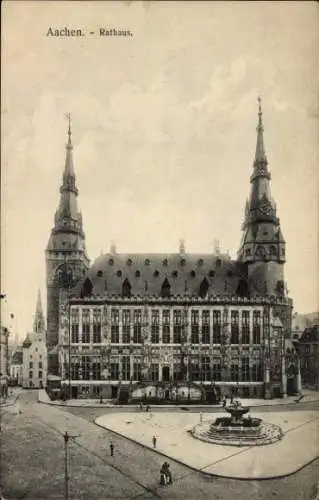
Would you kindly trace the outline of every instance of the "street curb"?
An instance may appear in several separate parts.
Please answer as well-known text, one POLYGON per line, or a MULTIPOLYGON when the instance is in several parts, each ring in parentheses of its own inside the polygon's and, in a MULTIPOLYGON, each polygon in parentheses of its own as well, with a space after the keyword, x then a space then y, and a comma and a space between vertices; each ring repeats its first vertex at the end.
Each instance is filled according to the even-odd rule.
MULTIPOLYGON (((38 397, 38 402, 42 404, 52 405, 57 407, 76 408, 104 408, 109 409, 132 408, 136 408, 138 405, 117 405, 108 406, 103 404, 81 405, 66 404, 62 403, 57 403, 53 401, 41 401, 38 397)), ((223 408, 219 405, 152 405, 152 410, 159 408, 165 408, 169 409, 174 408, 195 408, 199 409, 210 408, 216 409, 217 408, 223 408)), ((288 403, 278 403, 271 405, 265 404, 250 406, 251 409, 261 408, 282 407, 289 407, 293 405, 297 405, 299 403, 297 401, 293 401, 288 403)), ((312 401, 307 401, 308 404, 317 403, 319 400, 314 400, 312 401)), ((302 402, 306 404, 306 401, 302 402)))
MULTIPOLYGON (((114 434, 130 441, 144 448, 159 454, 166 458, 176 462, 183 466, 210 477, 229 479, 240 481, 264 481, 277 479, 281 479, 295 474, 303 469, 307 466, 311 464, 319 458, 319 455, 318 455, 297 469, 291 472, 276 476, 260 477, 236 477, 208 472, 185 463, 178 459, 174 458, 159 450, 152 447, 139 442, 134 439, 130 437, 125 436, 119 432, 115 431, 104 426, 103 426, 95 421, 101 417, 98 417, 92 421, 95 425, 114 434)), ((175 479, 178 480, 178 478, 175 479)))

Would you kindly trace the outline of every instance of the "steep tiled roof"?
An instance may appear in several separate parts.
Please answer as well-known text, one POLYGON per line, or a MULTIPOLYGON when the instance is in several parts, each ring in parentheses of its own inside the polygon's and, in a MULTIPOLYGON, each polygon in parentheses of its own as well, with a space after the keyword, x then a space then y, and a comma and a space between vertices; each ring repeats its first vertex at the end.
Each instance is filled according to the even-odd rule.
POLYGON ((93 287, 92 296, 118 295, 122 293, 123 284, 126 279, 131 289, 131 295, 150 296, 160 296, 163 283, 166 279, 170 287, 171 295, 181 295, 188 294, 198 296, 202 285, 209 295, 232 295, 237 293, 239 283, 242 278, 246 284, 247 276, 246 266, 236 261, 232 261, 229 256, 223 255, 178 253, 174 254, 114 254, 108 253, 97 258, 90 269, 87 275, 74 291, 74 295, 79 296, 86 280, 89 279, 93 287))
POLYGON ((300 343, 317 342, 319 342, 319 325, 316 325, 310 328, 306 328, 300 339, 299 338, 300 343))
POLYGON ((29 335, 27 335, 22 345, 23 348, 28 348, 32 345, 32 341, 30 339, 29 335))

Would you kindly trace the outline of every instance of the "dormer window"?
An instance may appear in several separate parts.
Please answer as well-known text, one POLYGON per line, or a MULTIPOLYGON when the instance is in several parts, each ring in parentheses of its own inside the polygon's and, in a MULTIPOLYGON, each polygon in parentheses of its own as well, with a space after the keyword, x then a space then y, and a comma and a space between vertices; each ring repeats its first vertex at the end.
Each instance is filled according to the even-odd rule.
POLYGON ((150 264, 150 260, 149 259, 145 259, 145 265, 149 266, 148 265, 150 264))
POLYGON ((118 270, 116 274, 117 274, 118 277, 121 277, 122 275, 122 271, 120 270, 118 270))
POLYGON ((175 278, 179 277, 178 276, 178 272, 179 271, 175 270, 172 272, 172 276, 175 278))
POLYGON ((222 259, 217 259, 216 262, 216 267, 220 267, 222 263, 221 260, 222 259))
POLYGON ((186 260, 185 259, 181 259, 180 264, 181 267, 185 266, 186 262, 186 260))
POLYGON ((153 275, 156 279, 159 275, 159 271, 157 270, 155 270, 153 274, 153 275))
POLYGON ((193 269, 190 273, 190 275, 193 279, 196 275, 196 273, 193 269))
POLYGON ((205 277, 202 281, 200 285, 199 294, 201 298, 205 298, 208 292, 209 286, 209 284, 207 278, 205 277))
POLYGON ((108 262, 110 266, 111 264, 111 267, 114 263, 114 259, 112 258, 110 258, 108 262))
POLYGON ((132 259, 128 259, 127 261, 127 265, 130 266, 132 265, 132 259))
POLYGON ((103 271, 101 270, 100 269, 97 273, 97 277, 102 277, 103 275, 103 271))
POLYGON ((162 284, 161 293, 162 298, 169 298, 171 294, 171 286, 168 280, 166 278, 162 284))
POLYGON ((131 285, 127 278, 126 278, 123 283, 122 286, 122 296, 127 298, 131 297, 131 285))
POLYGON ((209 276, 210 278, 214 277, 215 273, 213 270, 210 270, 209 272, 209 276))
POLYGON ((198 261, 198 265, 201 266, 203 265, 203 259, 199 259, 198 261))
POLYGON ((163 261, 163 266, 167 267, 168 265, 168 259, 165 258, 163 261))
POLYGON ((139 278, 141 275, 141 273, 138 269, 135 273, 135 277, 139 278))
POLYGON ((81 297, 86 297, 91 295, 92 294, 93 286, 89 278, 86 278, 86 279, 84 282, 81 292, 81 297))

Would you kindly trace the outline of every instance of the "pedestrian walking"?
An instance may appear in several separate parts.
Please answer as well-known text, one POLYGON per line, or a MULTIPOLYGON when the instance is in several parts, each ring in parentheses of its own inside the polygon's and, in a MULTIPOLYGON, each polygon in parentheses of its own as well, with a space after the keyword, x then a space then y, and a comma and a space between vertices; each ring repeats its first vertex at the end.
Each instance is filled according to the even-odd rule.
POLYGON ((155 450, 157 442, 157 437, 154 435, 152 439, 153 447, 155 450))
POLYGON ((110 443, 110 455, 113 456, 114 456, 114 445, 111 441, 110 443))

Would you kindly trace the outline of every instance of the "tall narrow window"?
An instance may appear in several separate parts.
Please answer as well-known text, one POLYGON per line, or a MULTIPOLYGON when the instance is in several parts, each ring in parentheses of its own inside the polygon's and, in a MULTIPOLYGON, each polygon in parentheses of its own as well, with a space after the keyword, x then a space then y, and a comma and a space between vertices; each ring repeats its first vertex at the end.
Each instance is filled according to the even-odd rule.
POLYGON ((100 309, 94 309, 93 312, 93 343, 101 343, 101 328, 102 314, 100 309))
POLYGON ((199 344, 199 311, 197 310, 192 310, 191 313, 191 343, 194 344, 199 344))
POLYGON ((133 335, 133 343, 142 343, 142 311, 139 309, 134 311, 134 316, 133 335))
POLYGON ((151 379, 153 382, 157 382, 159 379, 159 364, 155 363, 151 364, 151 379))
POLYGON ((233 362, 231 365, 231 380, 237 382, 239 379, 239 369, 238 362, 236 363, 233 362))
POLYGON ((231 343, 234 344, 238 344, 239 342, 239 311, 231 311, 231 343))
POLYGON ((71 365, 71 379, 74 380, 78 380, 79 378, 79 368, 80 366, 78 362, 73 362, 71 365))
POLYGON ((119 343, 119 310, 115 309, 111 309, 111 343, 119 343))
POLYGON ((151 342, 155 344, 158 343, 159 343, 159 311, 157 310, 152 310, 151 317, 151 342))
POLYGON ((129 345, 130 341, 131 319, 130 309, 123 309, 122 312, 122 342, 129 345))
POLYGON ((210 344, 210 311, 208 310, 203 310, 202 313, 202 343, 205 344, 210 344))
POLYGON ((167 277, 163 282, 161 290, 161 294, 162 298, 169 298, 171 294, 171 287, 167 279, 167 277))
POLYGON ((213 381, 221 381, 221 365, 219 360, 214 360, 213 367, 213 381))
POLYGON ((200 379, 200 361, 198 356, 194 356, 191 361, 190 370, 190 375, 191 381, 199 381, 200 379))
POLYGON ((134 362, 133 367, 133 380, 138 381, 140 381, 142 377, 141 364, 138 362, 134 362))
POLYGON ((261 315, 260 311, 254 311, 253 314, 253 344, 260 344, 261 336, 261 315))
POLYGON ((247 311, 243 310, 242 313, 242 344, 250 344, 250 311, 247 311))
POLYGON ((253 358, 253 362, 251 370, 251 377, 252 381, 256 381, 259 382, 263 380, 262 367, 261 360, 258 358, 254 359, 253 358))
POLYGON ((171 343, 170 342, 170 310, 163 310, 162 317, 163 328, 162 337, 162 343, 167 344, 171 343))
POLYGON ((83 380, 89 380, 90 378, 90 357, 88 356, 83 356, 82 359, 82 376, 83 380))
POLYGON ((128 381, 129 381, 131 376, 130 367, 130 357, 128 356, 123 356, 122 359, 122 372, 123 380, 128 381))
POLYGON ((117 362, 111 362, 110 368, 110 376, 111 380, 117 381, 119 378, 119 363, 117 362))
POLYGON ((242 381, 248 382, 250 381, 249 366, 249 358, 247 357, 243 357, 242 360, 241 371, 241 375, 242 381))
POLYGON ((221 311, 213 311, 213 343, 216 344, 220 344, 221 342, 221 311))
POLYGON ((93 380, 101 380, 101 364, 98 362, 93 362, 92 364, 92 368, 93 380))
POLYGON ((72 308, 71 311, 71 342, 74 343, 79 343, 79 309, 76 309, 72 308))
POLYGON ((180 310, 174 310, 173 315, 173 343, 181 343, 182 322, 182 311, 180 310))
POLYGON ((90 312, 88 309, 84 309, 82 312, 82 343, 89 343, 90 341, 90 312))

